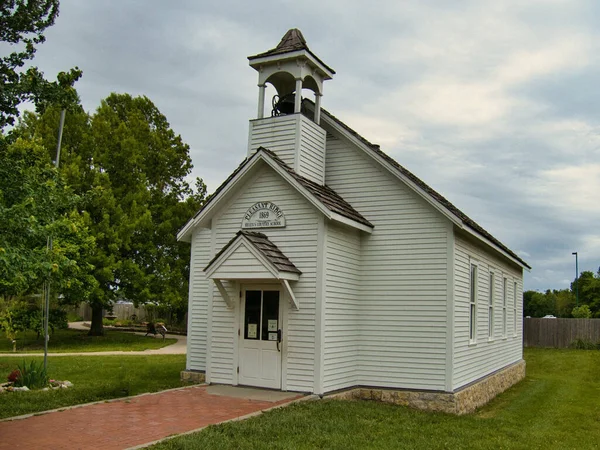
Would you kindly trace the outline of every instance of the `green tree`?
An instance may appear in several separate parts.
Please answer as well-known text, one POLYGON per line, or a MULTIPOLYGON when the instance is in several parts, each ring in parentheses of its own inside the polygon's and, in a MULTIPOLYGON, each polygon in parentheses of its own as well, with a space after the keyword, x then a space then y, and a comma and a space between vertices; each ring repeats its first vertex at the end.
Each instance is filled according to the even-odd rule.
POLYGON ((84 224, 84 217, 76 210, 82 199, 70 190, 46 156, 46 151, 38 142, 19 139, 5 149, 0 149, 0 232, 0 297, 8 299, 39 291, 44 283, 50 281, 58 286, 67 298, 86 296, 96 283, 90 274, 91 266, 83 261, 94 246, 94 241, 84 224), (47 247, 49 234, 54 237, 54 245, 50 252, 47 247))
MULTIPOLYGON (((94 276, 98 283, 87 299, 92 308, 92 323, 90 334, 102 334, 102 311, 119 298, 126 298, 137 304, 152 303, 182 309, 187 305, 189 270, 189 245, 176 241, 176 233, 199 207, 205 196, 206 188, 200 179, 196 179, 196 189, 192 189, 186 179, 192 168, 188 147, 171 129, 166 119, 147 97, 133 97, 127 94, 111 94, 91 117, 80 108, 72 107, 65 124, 61 170, 71 188, 86 199, 83 209, 86 223, 95 239, 96 244, 88 262, 94 266, 94 276)), ((56 140, 56 128, 52 125, 57 122, 58 108, 49 108, 43 115, 27 114, 17 132, 28 139, 41 139, 48 148, 56 140)))
POLYGON ((572 316, 575 318, 591 318, 592 314, 590 309, 588 305, 582 305, 577 307, 573 308, 572 312, 572 316))
POLYGON ((523 295, 524 301, 524 315, 532 317, 542 317, 546 315, 555 313, 555 306, 553 300, 549 295, 535 291, 525 291, 523 295))
POLYGON ((591 311, 593 317, 600 317, 600 267, 595 275, 592 271, 587 271, 581 272, 580 276, 571 285, 571 289, 574 293, 576 289, 576 283, 578 284, 579 296, 579 305, 588 305, 591 311))
POLYGON ((557 317, 570 317, 572 308, 575 304, 575 296, 569 289, 555 290, 548 289, 543 293, 535 291, 527 291, 523 293, 524 303, 524 315, 532 317, 543 317, 546 315, 554 315, 557 317))
POLYGON ((562 317, 566 318, 571 317, 571 312, 575 304, 575 294, 569 289, 562 289, 560 290, 553 290, 555 298, 556 311, 555 315, 558 317, 562 317))
POLYGON ((13 51, 0 57, 0 131, 7 125, 12 125, 19 114, 18 105, 25 101, 32 101, 41 112, 50 104, 62 103, 72 101, 75 94, 74 90, 68 89, 81 75, 81 71, 77 68, 72 69, 68 72, 61 72, 55 82, 49 82, 45 80, 43 73, 34 67, 23 70, 25 63, 33 58, 36 51, 36 46, 45 41, 44 32, 48 27, 53 25, 59 13, 59 0, 3 0, 0 4, 0 40, 3 48, 13 51))
MULTIPOLYGON (((4 148, 0 148, 0 224, 0 326, 14 345, 18 332, 28 327, 22 322, 23 299, 29 294, 40 294, 43 284, 50 282, 53 287, 62 292, 62 300, 68 301, 87 296, 97 286, 92 274, 92 267, 87 261, 95 242, 85 226, 84 216, 76 209, 82 201, 67 186, 47 156, 46 149, 38 142, 19 139, 4 148), (47 245, 49 235, 53 236, 54 244, 50 250, 47 245)), ((41 315, 41 311, 36 311, 36 317, 41 315)))
POLYGON ((119 203, 127 212, 129 222, 121 225, 121 265, 118 272, 120 294, 136 303, 158 303, 177 307, 187 302, 187 288, 189 276, 189 245, 176 242, 176 233, 197 210, 207 191, 201 180, 196 180, 196 190, 192 189, 186 180, 192 168, 188 146, 171 130, 166 118, 147 97, 112 94, 101 105, 91 121, 96 148, 102 150, 97 155, 97 159, 109 175, 115 197, 119 199, 119 203))

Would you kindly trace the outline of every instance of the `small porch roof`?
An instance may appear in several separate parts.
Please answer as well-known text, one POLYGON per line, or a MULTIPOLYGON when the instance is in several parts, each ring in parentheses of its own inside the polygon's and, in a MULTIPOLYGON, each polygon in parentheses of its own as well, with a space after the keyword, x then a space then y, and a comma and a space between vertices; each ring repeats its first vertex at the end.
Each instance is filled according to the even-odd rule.
POLYGON ((293 291, 289 281, 298 281, 300 276, 301 272, 264 233, 240 230, 217 254, 204 269, 208 278, 212 279, 218 289, 221 296, 229 308, 234 308, 235 302, 224 287, 222 280, 278 280, 288 294, 290 301, 295 309, 299 310, 299 304, 293 291))
POLYGON ((215 256, 204 269, 208 277, 212 279, 257 279, 298 280, 301 272, 264 233, 240 230, 215 256))

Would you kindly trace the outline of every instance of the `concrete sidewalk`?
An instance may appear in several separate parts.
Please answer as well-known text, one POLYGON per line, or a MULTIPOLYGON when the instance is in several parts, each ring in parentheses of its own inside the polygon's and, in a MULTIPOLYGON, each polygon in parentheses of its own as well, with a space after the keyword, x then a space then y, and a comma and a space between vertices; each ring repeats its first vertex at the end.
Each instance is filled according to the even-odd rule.
MULTIPOLYGON (((52 352, 51 340, 49 343, 49 356, 84 356, 113 355, 162 355, 187 354, 187 336, 170 334, 166 334, 166 338, 177 339, 176 343, 167 346, 159 349, 150 349, 142 351, 115 351, 93 352, 76 352, 62 353, 52 352)), ((0 353, 0 357, 43 356, 43 352, 32 353, 26 352, 17 352, 15 353, 0 353)), ((89 327, 85 327, 83 322, 73 322, 69 324, 69 328, 84 330, 89 330, 89 327)), ((162 337, 148 337, 148 339, 162 339, 162 337)), ((144 336, 144 332, 135 332, 135 334, 144 336)))
POLYGON ((249 388, 203 385, 176 389, 153 394, 148 394, 107 402, 101 402, 43 414, 0 421, 0 449, 123 449, 150 444, 170 436, 201 429, 209 425, 249 417, 271 408, 288 404, 304 397, 300 394, 249 388))

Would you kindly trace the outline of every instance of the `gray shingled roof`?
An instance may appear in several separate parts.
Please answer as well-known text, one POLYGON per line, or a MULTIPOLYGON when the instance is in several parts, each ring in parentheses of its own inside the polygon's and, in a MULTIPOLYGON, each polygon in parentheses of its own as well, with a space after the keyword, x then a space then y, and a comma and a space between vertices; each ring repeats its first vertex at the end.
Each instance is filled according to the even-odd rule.
MULTIPOLYGON (((394 167, 398 172, 410 180, 439 203, 455 215, 467 226, 495 244, 524 265, 530 269, 532 268, 522 259, 482 227, 464 213, 443 196, 433 189, 420 179, 381 150, 379 145, 372 143, 351 128, 326 110, 321 107, 321 113, 329 118, 363 143, 371 151, 394 167)), ((302 100, 314 108, 314 102, 308 99, 302 100)))
POLYGON ((332 68, 328 66, 309 49, 303 36, 299 29, 294 28, 287 31, 279 43, 276 47, 265 52, 248 57, 249 60, 265 57, 278 55, 297 51, 304 50, 311 54, 317 61, 333 74, 335 74, 335 72, 332 68))
POLYGON ((303 177, 297 173, 274 153, 263 147, 259 147, 259 150, 263 151, 269 155, 274 160, 297 181, 323 203, 330 211, 335 212, 345 217, 347 217, 359 223, 372 227, 373 225, 332 189, 326 185, 322 185, 303 177))
POLYGON ((245 238, 275 267, 282 272, 295 273, 300 274, 302 273, 281 251, 273 242, 271 242, 265 234, 258 232, 239 230, 236 234, 215 256, 204 269, 206 271, 241 235, 245 238))
POLYGON ((260 153, 264 152, 321 202, 331 211, 353 220, 366 226, 373 227, 373 225, 332 189, 327 186, 320 185, 298 174, 274 153, 264 147, 260 147, 253 155, 245 159, 227 179, 208 197, 200 210, 195 214, 194 218, 198 216, 244 167, 254 158, 260 153))

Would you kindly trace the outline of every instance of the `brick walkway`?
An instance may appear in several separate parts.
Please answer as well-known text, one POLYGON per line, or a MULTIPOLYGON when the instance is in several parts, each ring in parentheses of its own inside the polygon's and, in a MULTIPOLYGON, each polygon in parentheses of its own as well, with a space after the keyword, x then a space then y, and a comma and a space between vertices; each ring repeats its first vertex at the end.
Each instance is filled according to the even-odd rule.
POLYGON ((124 449, 155 441, 174 434, 178 434, 239 417, 283 404, 300 397, 272 402, 209 394, 206 386, 196 386, 179 390, 175 390, 106 403, 102 403, 10 421, 0 422, 0 449, 124 449))

